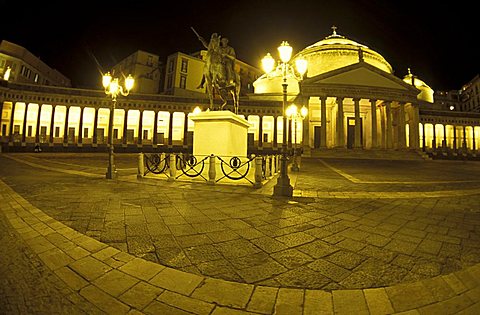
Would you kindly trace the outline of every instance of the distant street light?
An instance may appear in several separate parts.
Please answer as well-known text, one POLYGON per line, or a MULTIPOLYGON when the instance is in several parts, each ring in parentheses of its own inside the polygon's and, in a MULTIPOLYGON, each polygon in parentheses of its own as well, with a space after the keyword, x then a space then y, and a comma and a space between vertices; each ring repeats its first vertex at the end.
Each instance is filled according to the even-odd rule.
MULTIPOLYGON (((288 85, 287 80, 287 76, 292 76, 298 80, 302 80, 307 68, 307 61, 298 57, 296 60, 296 69, 289 63, 292 55, 293 48, 289 45, 287 41, 283 41, 278 49, 280 60, 278 67, 281 72, 283 81, 282 86, 283 103, 282 105, 283 127, 283 139, 282 144, 280 174, 274 187, 273 195, 278 196, 284 196, 291 197, 293 194, 293 188, 290 184, 290 180, 288 176, 287 163, 287 118, 286 114, 287 96, 287 89, 288 85), (295 70, 301 75, 297 77, 295 70)), ((275 66, 275 59, 268 53, 262 60, 262 67, 268 76, 273 70, 275 66)))
MULTIPOLYGON (((304 106, 303 105, 299 112, 298 109, 296 105, 292 104, 287 108, 286 113, 288 119, 292 120, 294 124, 294 135, 293 158, 293 163, 291 169, 293 171, 299 171, 299 166, 297 160, 297 154, 298 156, 297 147, 297 120, 299 119, 304 120, 308 113, 308 109, 304 106)), ((302 140, 303 138, 303 132, 302 134, 302 140)))
POLYGON ((116 106, 117 96, 120 94, 124 96, 128 95, 133 87, 134 83, 134 78, 129 74, 127 78, 124 78, 125 90, 119 84, 118 78, 112 78, 110 72, 107 72, 103 77, 102 83, 106 94, 111 96, 112 100, 112 104, 110 112, 109 121, 109 131, 108 135, 109 143, 109 163, 107 168, 106 177, 108 179, 117 179, 117 173, 115 165, 114 154, 113 134, 114 112, 116 106))

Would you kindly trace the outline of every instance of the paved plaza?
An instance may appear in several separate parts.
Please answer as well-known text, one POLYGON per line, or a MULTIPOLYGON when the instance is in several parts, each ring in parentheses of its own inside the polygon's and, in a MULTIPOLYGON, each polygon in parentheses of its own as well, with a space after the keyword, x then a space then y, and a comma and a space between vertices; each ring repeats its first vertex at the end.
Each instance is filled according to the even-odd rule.
POLYGON ((276 178, 268 179, 259 190, 247 185, 208 184, 184 180, 168 181, 164 175, 150 175, 137 180, 137 154, 117 154, 118 180, 105 180, 104 175, 107 164, 107 154, 12 154, 0 154, 0 313, 83 314, 348 314, 480 314, 480 162, 320 158, 303 158, 299 172, 288 172, 294 189, 294 198, 273 198, 272 193, 276 178))

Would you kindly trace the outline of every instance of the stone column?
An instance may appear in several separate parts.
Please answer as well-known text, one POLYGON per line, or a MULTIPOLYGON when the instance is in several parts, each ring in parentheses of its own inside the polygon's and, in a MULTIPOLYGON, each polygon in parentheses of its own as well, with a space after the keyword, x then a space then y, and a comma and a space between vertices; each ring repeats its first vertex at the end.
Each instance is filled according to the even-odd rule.
POLYGON ((188 112, 185 112, 184 121, 183 139, 183 146, 186 147, 188 146, 188 112))
POLYGON ((138 125, 138 130, 137 145, 142 145, 143 133, 143 114, 144 110, 142 109, 139 110, 140 113, 138 125))
POLYGON ((277 136, 278 130, 278 126, 277 124, 278 116, 274 116, 274 120, 273 141, 273 147, 276 148, 278 147, 278 134, 277 136))
POLYGON ((63 140, 64 145, 68 145, 68 122, 70 106, 66 106, 66 112, 64 124, 64 142, 63 140))
POLYGON ((355 133, 354 148, 362 148, 361 136, 362 130, 361 126, 360 109, 360 100, 359 98, 355 98, 353 99, 354 103, 355 123, 355 133))
POLYGON ((128 119, 128 109, 125 108, 124 111, 124 115, 123 132, 123 137, 122 142, 125 147, 127 144, 127 137, 128 119))
POLYGON ((98 141, 98 134, 97 130, 98 124, 98 114, 99 108, 95 108, 94 118, 93 135, 93 146, 96 146, 98 141))
POLYGON ((411 106, 411 118, 413 118, 409 121, 411 122, 410 127, 410 145, 411 149, 418 149, 419 147, 419 108, 412 103, 411 106))
POLYGON ((385 101, 385 105, 386 125, 386 148, 388 149, 392 149, 393 147, 393 131, 392 118, 391 101, 385 101))
POLYGON ((49 137, 49 144, 53 145, 54 141, 54 135, 55 129, 54 131, 55 125, 54 126, 55 115, 56 105, 52 105, 52 111, 50 124, 49 137))
POLYGON ((27 119, 27 115, 29 104, 25 103, 25 107, 23 123, 22 130, 22 141, 20 142, 25 143, 26 141, 27 119))
POLYGON ((475 134, 475 126, 472 126, 472 151, 475 151, 476 149, 475 134))
POLYGON ((456 150, 457 148, 457 144, 456 129, 456 125, 453 125, 453 149, 456 150))
POLYGON ((155 111, 154 114, 154 119, 153 134, 152 143, 154 146, 157 145, 158 141, 157 128, 158 130, 158 111, 155 111))
POLYGON ((327 146, 327 119, 326 114, 327 116, 326 103, 327 98, 328 97, 324 96, 319 98, 320 99, 321 109, 321 133, 320 144, 320 148, 326 148, 327 146))
POLYGON ((337 146, 342 148, 345 146, 344 125, 344 119, 343 102, 344 98, 342 97, 338 97, 340 98, 337 98, 338 105, 337 116, 337 131, 336 129, 337 146))
POLYGON ((434 150, 436 150, 436 129, 435 131, 436 127, 435 129, 436 124, 434 122, 433 125, 433 133, 432 148, 434 150))
POLYGON ((83 131, 83 120, 84 112, 84 108, 82 105, 81 109, 79 121, 78 141, 78 144, 82 145, 83 131))
POLYGON ((263 116, 261 115, 259 115, 259 120, 258 137, 258 147, 261 148, 263 147, 263 116))
POLYGON ((14 141, 14 118, 15 112, 16 102, 12 102, 12 107, 10 119, 10 123, 9 127, 10 131, 9 134, 10 138, 10 142, 13 143, 14 141))
POLYGON ((426 142, 425 127, 425 123, 422 123, 422 135, 423 133, 422 142, 422 150, 425 151, 426 149, 426 142))
POLYGON ((401 102, 399 104, 399 128, 398 132, 399 138, 399 146, 397 146, 401 149, 405 149, 406 147, 406 140, 405 121, 405 103, 401 102))
POLYGON ((464 124, 463 129, 463 140, 462 147, 465 151, 467 148, 467 142, 466 131, 466 127, 464 124))
POLYGON ((376 104, 376 100, 374 99, 370 99, 371 111, 371 144, 372 148, 378 148, 377 133, 377 112, 376 114, 377 109, 376 104))
POLYGON ((174 112, 170 112, 169 122, 169 126, 168 145, 171 147, 173 143, 173 116, 174 112))
MULTIPOLYGON (((41 109, 42 105, 40 103, 38 107, 38 108, 36 124, 35 142, 37 144, 39 144, 40 140, 39 134, 40 132, 40 125, 41 113, 41 109)), ((1 119, 1 115, 0 117, 1 119)))
POLYGON ((442 147, 445 148, 447 147, 447 143, 446 130, 446 125, 444 122, 443 126, 444 132, 443 134, 442 147))

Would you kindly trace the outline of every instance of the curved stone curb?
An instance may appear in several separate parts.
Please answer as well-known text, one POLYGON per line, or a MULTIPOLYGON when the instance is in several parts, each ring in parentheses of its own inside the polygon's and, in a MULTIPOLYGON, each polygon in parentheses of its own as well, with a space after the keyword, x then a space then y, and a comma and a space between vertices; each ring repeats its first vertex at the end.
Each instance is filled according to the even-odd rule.
POLYGON ((0 209, 4 212, 10 223, 28 245, 52 271, 72 289, 103 311, 112 314, 286 314, 387 314, 407 312, 413 314, 480 314, 480 263, 454 273, 420 281, 383 288, 326 291, 268 287, 226 281, 183 272, 132 256, 80 233, 57 221, 29 203, 0 180, 0 209))

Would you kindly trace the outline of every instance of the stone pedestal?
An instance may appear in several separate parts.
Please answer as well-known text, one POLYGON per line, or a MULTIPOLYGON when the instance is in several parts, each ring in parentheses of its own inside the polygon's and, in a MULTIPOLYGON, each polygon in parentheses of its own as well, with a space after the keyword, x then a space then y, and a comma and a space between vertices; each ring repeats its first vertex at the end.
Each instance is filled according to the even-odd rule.
POLYGON ((246 157, 247 153, 247 135, 250 124, 247 120, 229 111, 208 111, 190 115, 190 117, 194 123, 193 142, 193 155, 198 158, 212 155, 223 157, 246 157))

